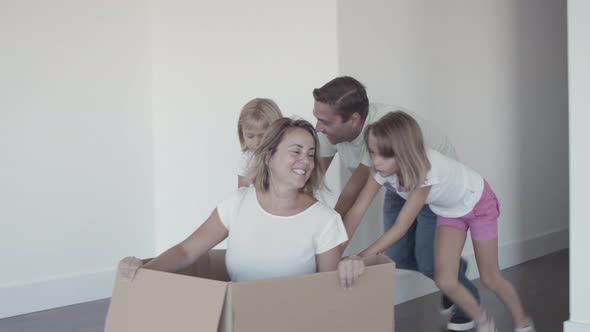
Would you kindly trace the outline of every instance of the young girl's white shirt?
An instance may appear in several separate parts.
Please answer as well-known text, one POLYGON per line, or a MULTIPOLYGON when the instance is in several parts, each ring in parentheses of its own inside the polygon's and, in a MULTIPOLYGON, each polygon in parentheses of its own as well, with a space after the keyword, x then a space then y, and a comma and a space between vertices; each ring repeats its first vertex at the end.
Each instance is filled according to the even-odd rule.
MULTIPOLYGON (((431 186, 430 192, 425 202, 435 214, 445 217, 452 218, 461 217, 471 212, 481 197, 484 185, 484 180, 479 174, 459 162, 444 155, 432 149, 427 149, 427 157, 431 165, 425 182, 418 187, 431 186)), ((374 178, 378 183, 396 192, 402 197, 407 200, 410 193, 406 191, 400 186, 398 176, 394 175, 386 177, 382 177, 379 173, 375 173, 374 178)))
POLYGON ((231 280, 235 282, 277 277, 282 277, 307 274, 317 272, 316 256, 332 249, 348 239, 341 217, 336 211, 319 201, 305 210, 295 215, 286 217, 273 215, 263 210, 258 201, 255 188, 251 186, 241 188, 228 199, 217 205, 217 211, 220 219, 229 232, 226 257, 226 264, 231 280))
POLYGON ((249 166, 252 161, 254 156, 254 152, 253 151, 248 149, 248 150, 242 152, 242 153, 238 162, 238 170, 237 174, 240 176, 245 177, 247 174, 249 166))

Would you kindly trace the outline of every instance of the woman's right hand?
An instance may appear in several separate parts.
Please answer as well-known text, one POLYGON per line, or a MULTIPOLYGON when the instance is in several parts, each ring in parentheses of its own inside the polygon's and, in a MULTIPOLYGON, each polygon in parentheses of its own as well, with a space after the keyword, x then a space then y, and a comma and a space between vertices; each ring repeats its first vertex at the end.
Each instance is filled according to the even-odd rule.
POLYGON ((141 259, 131 256, 130 257, 126 257, 119 262, 118 268, 118 272, 121 277, 123 281, 131 281, 133 280, 138 269, 143 266, 142 260, 141 259))

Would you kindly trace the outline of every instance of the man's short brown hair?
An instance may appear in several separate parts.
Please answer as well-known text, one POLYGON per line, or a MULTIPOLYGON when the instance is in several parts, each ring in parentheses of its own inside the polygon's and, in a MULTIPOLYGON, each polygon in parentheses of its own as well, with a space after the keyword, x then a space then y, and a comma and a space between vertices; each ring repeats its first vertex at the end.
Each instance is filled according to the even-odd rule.
POLYGON ((368 114, 369 103, 366 90, 363 84, 351 77, 347 76, 341 76, 330 81, 323 86, 313 90, 313 94, 315 101, 327 104, 333 106, 337 112, 341 117, 343 121, 347 121, 353 113, 358 112, 362 120, 365 120, 368 114))

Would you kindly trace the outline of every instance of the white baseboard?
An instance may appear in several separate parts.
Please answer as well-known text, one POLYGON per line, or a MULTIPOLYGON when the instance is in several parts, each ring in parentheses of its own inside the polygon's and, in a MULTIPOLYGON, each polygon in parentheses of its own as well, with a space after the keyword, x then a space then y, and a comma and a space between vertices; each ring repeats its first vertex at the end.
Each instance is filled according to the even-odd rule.
MULTIPOLYGON (((525 262, 569 247, 569 228, 563 229, 540 235, 518 242, 499 245, 499 263, 502 270, 525 262)), ((398 270, 396 274, 396 283, 394 299, 396 304, 402 303, 434 292, 438 290, 433 281, 416 272, 403 270, 398 270)), ((470 279, 480 278, 473 252, 462 255, 469 263, 467 274, 470 279)))
POLYGON ((0 286, 0 319, 13 316, 59 307, 91 301, 110 297, 114 283, 115 269, 109 269, 103 271, 55 278, 48 280, 23 284, 4 286, 0 286))
POLYGON ((590 324, 579 323, 577 322, 567 321, 565 322, 564 323, 564 332, 590 332, 590 324))
MULTIPOLYGON (((498 251, 499 264, 501 269, 505 269, 548 254, 564 249, 569 248, 569 227, 564 229, 556 230, 548 233, 542 234, 517 242, 503 244, 499 246, 498 251)), ((470 279, 479 278, 475 257, 472 252, 463 256, 470 263, 467 274, 470 279)))

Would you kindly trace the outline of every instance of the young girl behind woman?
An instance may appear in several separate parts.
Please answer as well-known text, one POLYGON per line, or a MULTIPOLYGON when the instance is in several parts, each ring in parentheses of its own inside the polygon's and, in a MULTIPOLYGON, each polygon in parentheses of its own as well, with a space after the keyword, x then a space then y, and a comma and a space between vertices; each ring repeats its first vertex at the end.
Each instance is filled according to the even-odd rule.
POLYGON ((498 201, 490 186, 479 174, 457 161, 447 157, 434 150, 425 148, 421 131, 416 121, 406 113, 399 111, 390 113, 378 121, 368 126, 365 132, 365 140, 374 171, 374 176, 369 178, 356 201, 344 218, 349 238, 354 233, 371 201, 383 185, 394 191, 407 200, 393 227, 358 255, 362 257, 382 253, 403 236, 410 227, 423 205, 427 204, 438 217, 434 248, 435 254, 435 281, 438 287, 475 321, 479 332, 497 332, 494 322, 478 304, 477 300, 458 280, 457 272, 468 229, 470 229, 477 263, 482 284, 494 292, 506 306, 512 315, 516 332, 535 332, 532 322, 525 312, 514 286, 502 276, 498 263, 497 230, 499 211, 498 201))
POLYGON ((238 135, 242 151, 238 165, 238 187, 243 187, 251 185, 251 180, 247 178, 248 170, 250 164, 253 158, 254 151, 260 144, 265 133, 270 125, 276 120, 282 117, 281 111, 275 102, 269 99, 259 98, 255 98, 244 105, 240 113, 238 124, 238 135))

